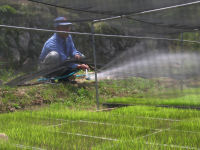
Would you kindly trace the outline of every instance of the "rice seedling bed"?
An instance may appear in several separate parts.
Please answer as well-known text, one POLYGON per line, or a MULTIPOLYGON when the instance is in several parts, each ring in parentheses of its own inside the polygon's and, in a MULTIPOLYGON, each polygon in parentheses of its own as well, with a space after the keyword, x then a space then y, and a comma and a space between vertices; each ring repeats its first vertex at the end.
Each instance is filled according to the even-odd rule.
POLYGON ((200 147, 198 140, 200 137, 200 112, 196 110, 183 110, 168 108, 162 108, 143 106, 136 106, 124 108, 121 108, 107 112, 95 112, 76 110, 72 110, 60 105, 51 105, 50 108, 29 112, 18 112, 10 114, 0 114, 0 133, 6 133, 10 139, 6 142, 0 142, 0 146, 6 149, 23 149, 18 145, 20 145, 34 149, 53 149, 57 150, 78 149, 93 149, 97 150, 104 149, 153 149, 157 150, 164 149, 177 149, 196 148, 200 147))
POLYGON ((55 131, 59 133, 74 133, 74 134, 78 133, 82 135, 94 136, 98 135, 98 137, 101 137, 109 139, 113 139, 118 138, 118 139, 129 138, 135 138, 138 136, 142 136, 155 132, 155 130, 153 129, 142 128, 136 127, 133 126, 132 128, 125 126, 122 125, 116 126, 113 124, 109 125, 101 124, 90 124, 83 122, 85 123, 76 122, 72 122, 74 123, 67 123, 56 127, 55 131))
POLYGON ((166 144, 171 145, 179 145, 187 147, 196 147, 196 148, 200 147, 200 144, 198 139, 200 138, 200 133, 188 132, 183 132, 172 130, 173 131, 167 130, 165 130, 155 135, 149 136, 151 137, 146 137, 147 142, 152 143, 166 144))
POLYGON ((155 106, 164 107, 184 108, 187 109, 200 109, 200 96, 199 94, 200 90, 198 89, 185 89, 185 90, 177 92, 176 90, 174 91, 167 91, 163 93, 159 93, 159 92, 155 94, 153 93, 150 95, 148 95, 148 93, 145 95, 136 95, 132 97, 120 97, 112 98, 101 103, 105 106, 110 107, 117 107, 139 105, 155 106), (169 96, 171 92, 171 95, 175 94, 173 95, 175 96, 169 96))

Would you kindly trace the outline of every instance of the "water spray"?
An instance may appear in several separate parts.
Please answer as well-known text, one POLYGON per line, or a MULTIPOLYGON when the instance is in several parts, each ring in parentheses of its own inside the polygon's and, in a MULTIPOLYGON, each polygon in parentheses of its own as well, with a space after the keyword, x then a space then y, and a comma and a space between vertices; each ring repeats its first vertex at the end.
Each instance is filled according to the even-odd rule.
MULTIPOLYGON (((194 53, 164 53, 158 54, 148 54, 141 57, 139 59, 135 58, 129 59, 117 60, 104 70, 102 72, 98 73, 98 80, 123 79, 133 77, 154 78, 164 77, 173 78, 179 80, 186 79, 199 76, 200 72, 200 54, 194 53), (119 63, 117 65, 117 62, 121 62, 119 63)), ((94 80, 94 75, 90 75, 90 80, 94 80)))

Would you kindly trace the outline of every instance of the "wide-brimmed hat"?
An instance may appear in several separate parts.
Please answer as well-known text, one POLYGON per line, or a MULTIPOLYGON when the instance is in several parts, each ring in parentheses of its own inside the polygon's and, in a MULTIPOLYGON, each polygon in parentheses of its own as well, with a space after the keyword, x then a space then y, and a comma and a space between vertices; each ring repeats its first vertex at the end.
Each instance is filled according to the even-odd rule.
POLYGON ((65 26, 72 25, 72 23, 67 21, 68 20, 64 17, 57 17, 54 21, 54 25, 55 27, 60 26, 65 26))

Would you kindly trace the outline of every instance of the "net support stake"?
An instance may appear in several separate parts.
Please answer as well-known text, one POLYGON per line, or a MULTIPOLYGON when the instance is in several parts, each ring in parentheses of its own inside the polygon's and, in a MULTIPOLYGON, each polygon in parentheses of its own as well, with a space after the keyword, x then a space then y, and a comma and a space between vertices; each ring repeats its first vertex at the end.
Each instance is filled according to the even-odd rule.
POLYGON ((92 22, 91 25, 92 40, 92 44, 93 54, 95 69, 95 82, 96 94, 96 98, 97 110, 99 110, 99 98, 98 83, 97 70, 97 66, 96 61, 97 63, 96 58, 96 52, 95 39, 94 32, 95 34, 94 27, 94 22, 92 22))
MULTIPOLYGON (((181 52, 183 52, 183 33, 181 33, 181 52)), ((180 87, 181 93, 183 90, 183 85, 184 83, 182 78, 180 81, 180 87)), ((181 61, 181 71, 183 71, 183 61, 181 61)))

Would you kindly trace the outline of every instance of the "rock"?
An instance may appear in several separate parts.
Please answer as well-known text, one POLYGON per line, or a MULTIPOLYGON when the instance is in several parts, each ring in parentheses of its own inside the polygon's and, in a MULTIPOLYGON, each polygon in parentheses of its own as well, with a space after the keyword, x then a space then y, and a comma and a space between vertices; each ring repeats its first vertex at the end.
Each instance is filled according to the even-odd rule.
POLYGON ((30 39, 30 34, 27 32, 23 32, 23 33, 19 35, 19 45, 23 50, 27 50, 28 52, 28 48, 30 39))
POLYGON ((0 140, 4 140, 7 141, 8 140, 8 136, 4 133, 0 133, 0 140))
POLYGON ((113 42, 109 40, 106 40, 105 42, 106 52, 110 55, 108 56, 113 57, 116 51, 116 47, 115 49, 113 42))
POLYGON ((8 35, 7 37, 9 44, 10 48, 11 47, 17 48, 18 47, 16 41, 12 35, 8 35))
POLYGON ((20 58, 20 54, 18 50, 19 49, 14 48, 10 48, 11 54, 12 52, 13 61, 15 62, 19 62, 21 57, 20 58))

